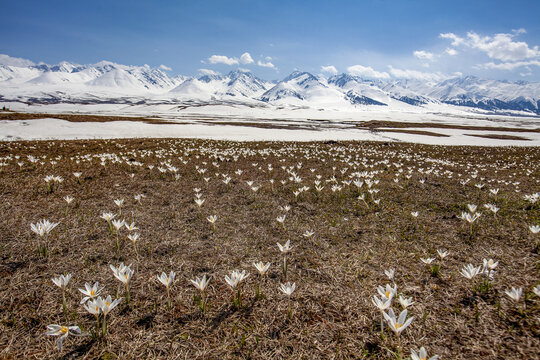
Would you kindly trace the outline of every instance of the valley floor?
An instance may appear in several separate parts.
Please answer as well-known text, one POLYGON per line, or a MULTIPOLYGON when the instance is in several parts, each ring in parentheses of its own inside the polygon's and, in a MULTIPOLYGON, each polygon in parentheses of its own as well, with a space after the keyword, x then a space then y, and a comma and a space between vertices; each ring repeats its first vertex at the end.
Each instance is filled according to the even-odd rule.
POLYGON ((165 107, 155 108, 131 106, 108 106, 97 107, 93 105, 73 107, 75 106, 59 105, 25 107, 23 112, 0 112, 0 140, 55 140, 125 138, 165 138, 170 137, 241 141, 346 141, 350 140, 361 141, 406 142, 439 145, 504 146, 540 146, 540 118, 462 113, 443 114, 433 113, 382 112, 370 111, 352 113, 332 112, 319 112, 307 109, 285 110, 252 109, 229 107, 197 106, 173 110, 165 107))
MULTIPOLYGON (((537 359, 540 346, 540 279, 538 269, 540 236, 530 229, 540 225, 540 147, 448 147, 390 142, 240 142, 185 139, 119 139, 104 140, 0 142, 0 358, 14 359, 395 359, 400 344, 404 359, 424 345, 430 356, 437 354, 443 359, 537 359), (82 306, 80 288, 98 281, 103 288, 101 295, 121 299, 120 304, 107 315, 106 337, 96 327, 96 318, 82 306), (390 306, 397 314, 404 308, 398 297, 412 298, 407 310, 413 322, 401 334, 399 341, 386 322, 381 330, 381 313, 371 300, 391 293, 386 286, 397 287, 390 306), (84 336, 68 336, 61 351, 56 348, 57 337, 44 335, 49 324, 79 326, 84 336), (224 280, 235 268, 250 274, 240 285, 241 303, 231 301, 236 294, 224 280), (189 281, 205 275, 211 279, 205 295, 209 303, 204 312, 198 307, 199 292, 189 281), (493 271, 467 279, 461 272, 466 264, 482 269, 483 259, 497 261, 493 271), (109 268, 122 262, 135 270, 126 289, 109 268), (158 273, 176 271, 176 279, 170 289, 171 306, 167 306, 167 289, 157 280, 158 273), (60 224, 40 238, 30 227, 43 218, 60 224), (73 275, 65 290, 65 310, 62 305, 63 291, 50 279, 65 274, 73 275), (103 216, 107 212, 135 227, 109 225, 103 216), (267 275, 261 280, 253 263, 259 261, 271 263, 267 275), (297 285, 289 300, 279 287, 288 281, 297 285), (505 293, 513 287, 522 289, 522 296, 514 301, 505 293), (471 225, 459 217, 472 212, 481 215, 471 225), (290 252, 283 254, 276 243, 283 244, 290 240, 290 252), (213 227, 208 218, 218 216, 213 227), (138 240, 127 237, 139 232, 138 240)), ((2 120, 4 126, 22 120, 2 120)), ((63 121, 70 126, 87 123, 63 121)), ((130 120, 113 124, 132 124, 130 120)))

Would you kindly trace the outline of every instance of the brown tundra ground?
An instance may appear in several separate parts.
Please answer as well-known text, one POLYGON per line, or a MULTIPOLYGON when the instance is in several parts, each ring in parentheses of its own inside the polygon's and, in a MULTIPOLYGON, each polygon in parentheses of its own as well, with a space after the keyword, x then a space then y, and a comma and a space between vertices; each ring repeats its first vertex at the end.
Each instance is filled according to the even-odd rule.
POLYGON ((540 185, 540 149, 531 148, 442 147, 392 143, 242 143, 195 140, 128 140, 13 142, 0 144, 0 359, 82 358, 87 359, 282 359, 404 359, 422 346, 442 359, 538 359, 540 346, 540 299, 538 254, 540 235, 532 230, 540 224, 540 201, 535 202, 540 185), (398 339, 386 323, 381 330, 381 312, 371 303, 379 285, 395 284, 398 289, 391 306, 397 314, 403 309, 398 296, 413 298, 407 315, 415 318, 398 339), (96 319, 80 303, 83 295, 78 289, 97 281, 105 287, 100 295, 123 299, 107 316, 107 335, 96 329, 96 319), (49 324, 79 326, 84 336, 68 336, 61 351, 56 348, 57 337, 44 335, 49 324), (482 265, 483 259, 498 261, 490 279, 482 273, 469 280, 459 272, 465 264, 482 265), (125 286, 114 277, 110 267, 121 263, 130 264, 135 273, 129 283, 130 301, 128 306, 125 286), (236 268, 250 274, 240 284, 241 302, 232 303, 234 293, 224 279, 236 268), (205 275, 210 278, 205 312, 198 307, 199 292, 189 280, 205 275), (125 226, 111 234, 107 222, 99 217, 107 211, 139 228, 130 232, 125 226), (60 224, 42 239, 31 230, 31 226, 44 218, 60 224), (177 276, 170 289, 170 309, 165 288, 157 279, 157 274, 174 270, 177 276), (63 310, 62 291, 50 279, 63 274, 73 274, 65 292, 66 306, 63 310), (470 225, 459 217, 469 210, 467 204, 477 205, 481 216, 470 225), (282 254, 276 244, 291 243, 285 280, 282 254), (271 262, 267 275, 261 281, 253 262, 271 262), (287 281, 297 285, 289 300, 278 288, 287 281), (512 287, 522 288, 523 296, 515 302, 504 292, 512 287), (197 187, 204 202, 200 207, 194 202, 197 187), (436 250, 448 250, 448 256, 441 261, 436 250), (50 175, 62 177, 63 181, 44 181, 50 175), (484 206, 491 203, 500 210, 495 214, 484 206), (141 233, 134 245, 126 236, 141 233), (384 273, 389 269, 396 270, 392 281, 384 273), (215 230, 207 218, 216 214, 215 230), (125 199, 121 208, 114 204, 116 199, 125 199), (64 199, 68 194, 75 199, 69 205, 64 199), (436 258, 429 266, 420 259, 436 258), (275 218, 285 216, 283 224, 275 218), (139 202, 133 196, 143 194, 139 202))

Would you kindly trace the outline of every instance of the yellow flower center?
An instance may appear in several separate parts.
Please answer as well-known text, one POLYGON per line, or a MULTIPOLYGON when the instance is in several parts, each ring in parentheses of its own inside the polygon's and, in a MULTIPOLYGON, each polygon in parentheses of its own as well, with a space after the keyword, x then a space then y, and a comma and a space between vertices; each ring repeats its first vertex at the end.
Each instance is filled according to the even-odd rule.
POLYGON ((63 326, 62 325, 61 331, 63 334, 67 333, 69 329, 67 327, 63 326))
POLYGON ((404 324, 396 323, 395 326, 396 330, 402 327, 403 325, 404 324))
POLYGON ((92 289, 90 292, 90 296, 92 296, 92 298, 95 294, 94 290, 92 289))
POLYGON ((111 303, 106 301, 105 300, 105 305, 108 306, 110 306, 111 303))

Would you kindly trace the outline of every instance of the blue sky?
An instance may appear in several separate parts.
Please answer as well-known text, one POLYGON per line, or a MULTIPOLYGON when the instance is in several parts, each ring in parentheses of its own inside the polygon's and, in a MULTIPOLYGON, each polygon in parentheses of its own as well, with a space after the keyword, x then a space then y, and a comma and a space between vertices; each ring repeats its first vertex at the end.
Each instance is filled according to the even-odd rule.
POLYGON ((191 75, 213 71, 224 73, 237 68, 245 68, 266 79, 281 79, 296 69, 317 73, 347 72, 372 78, 442 78, 458 73, 498 79, 540 81, 540 1, 457 0, 453 1, 377 0, 355 1, 142 1, 133 0, 83 1, 19 1, 3 2, 2 11, 0 53, 51 64, 65 60, 85 64, 106 60, 132 65, 164 66, 172 69, 170 73, 191 75))

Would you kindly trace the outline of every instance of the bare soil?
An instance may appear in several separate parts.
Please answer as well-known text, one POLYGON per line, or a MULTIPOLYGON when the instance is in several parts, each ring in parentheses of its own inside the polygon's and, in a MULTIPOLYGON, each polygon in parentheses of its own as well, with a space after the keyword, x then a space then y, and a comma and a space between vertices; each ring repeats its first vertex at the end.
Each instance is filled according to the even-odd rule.
POLYGON ((488 131, 497 131, 520 132, 529 132, 536 133, 540 132, 540 128, 525 128, 503 127, 480 126, 449 124, 445 124, 430 122, 423 122, 419 123, 409 122, 399 122, 389 121, 374 120, 358 123, 356 127, 370 129, 395 128, 430 128, 453 129, 473 130, 488 131))

